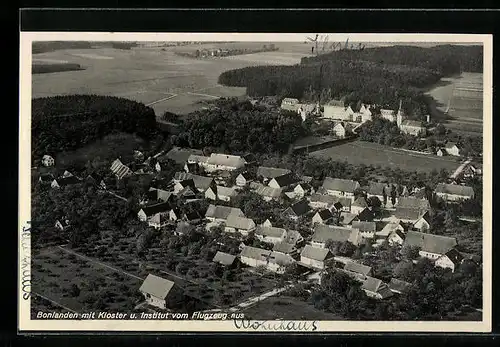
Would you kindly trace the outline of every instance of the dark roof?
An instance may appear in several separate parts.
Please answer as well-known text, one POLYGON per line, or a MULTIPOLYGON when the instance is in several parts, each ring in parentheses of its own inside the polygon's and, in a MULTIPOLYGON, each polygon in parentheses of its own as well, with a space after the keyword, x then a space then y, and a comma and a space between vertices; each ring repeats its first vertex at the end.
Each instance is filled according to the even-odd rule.
POLYGON ((397 203, 397 207, 410 208, 416 209, 429 210, 430 208, 430 204, 428 200, 411 197, 400 197, 397 203))
POLYGON ((237 215, 243 217, 244 215, 240 208, 234 208, 220 205, 216 205, 210 204, 206 212, 205 217, 209 217, 217 219, 227 219, 229 215, 237 215))
POLYGON ((213 262, 220 263, 220 264, 228 266, 233 264, 236 258, 236 256, 224 252, 218 251, 217 252, 213 259, 213 262))
POLYGON ((308 200, 302 200, 294 204, 285 210, 285 213, 297 216, 301 216, 304 215, 310 211, 311 209, 307 201, 308 200))
POLYGON ((390 290, 394 292, 403 293, 407 292, 412 286, 412 284, 408 282, 400 280, 392 277, 388 285, 390 290))
POLYGON ((300 182, 300 180, 292 173, 289 173, 279 176, 273 178, 279 186, 280 187, 290 186, 291 185, 300 182))
POLYGON ((317 213, 322 220, 327 220, 334 217, 331 211, 327 209, 323 209, 317 212, 317 213))
POLYGON ((319 248, 308 245, 306 245, 303 249, 301 253, 301 256, 311 259, 320 261, 324 261, 328 256, 330 252, 327 248, 319 248))
POLYGON ((143 282, 139 290, 142 292, 147 293, 157 298, 165 299, 174 286, 174 282, 165 279, 151 274, 148 274, 147 278, 143 282))
POLYGON ((374 222, 359 221, 355 221, 352 223, 352 227, 355 228, 359 229, 362 232, 375 232, 376 230, 376 223, 374 222))
POLYGON ((194 183, 193 179, 186 179, 179 182, 179 184, 185 188, 186 187, 192 187, 194 189, 196 188, 194 183))
POLYGON ((191 211, 189 212, 184 214, 186 220, 190 221, 200 219, 201 217, 200 213, 197 211, 191 211))
POLYGON ((340 191, 353 193, 359 185, 357 181, 327 177, 324 180, 323 185, 322 185, 324 189, 331 190, 340 191))
POLYGON ((52 182, 54 180, 54 176, 50 173, 44 173, 46 174, 41 174, 40 177, 39 177, 42 182, 52 182))
MULTIPOLYGON (((203 155, 203 153, 201 150, 193 149, 185 149, 177 147, 173 147, 165 156, 169 159, 170 159, 179 164, 183 164, 186 162, 190 155, 194 154, 195 155, 203 155)), ((160 157, 158 160, 161 161, 160 157)))
POLYGON ((394 216, 399 219, 408 220, 417 220, 425 214, 427 212, 417 209, 400 207, 396 207, 396 209, 394 213, 394 216))
POLYGON ((65 177, 56 179, 57 182, 60 187, 79 183, 80 183, 80 181, 77 177, 73 176, 67 176, 69 177, 65 177))
POLYGON ((290 243, 284 242, 279 242, 275 244, 274 243, 273 250, 275 252, 281 252, 279 253, 289 254, 295 251, 296 250, 295 245, 290 243))
POLYGON ((97 172, 92 172, 92 173, 88 175, 88 178, 92 179, 97 182, 101 182, 103 180, 103 176, 96 173, 97 172))
POLYGON ((369 221, 373 220, 374 216, 372 212, 367 208, 366 208, 358 214, 357 217, 360 221, 369 221))
POLYGON ((444 254, 456 265, 460 264, 464 259, 464 258, 457 250, 453 248, 444 254))
POLYGON ((404 244, 412 246, 420 247, 422 251, 438 254, 445 254, 456 246, 457 242, 456 238, 425 233, 413 231, 408 231, 405 237, 404 244))
POLYGON ((346 263, 344 267, 344 270, 352 272, 361 274, 366 276, 367 275, 372 271, 372 268, 368 266, 355 262, 351 261, 351 262, 346 263))
POLYGON ((151 216, 157 213, 168 211, 170 208, 170 204, 165 202, 160 203, 143 207, 143 208, 140 209, 147 215, 145 216, 151 216))
POLYGON ((271 179, 280 176, 284 175, 291 172, 290 170, 286 169, 277 168, 261 166, 257 169, 257 176, 262 176, 262 177, 271 179))
POLYGON ((439 183, 436 188, 436 193, 440 193, 457 195, 461 196, 472 197, 474 196, 474 191, 472 187, 452 184, 439 183))
POLYGON ((352 204, 351 206, 366 207, 368 207, 368 204, 365 198, 361 196, 359 196, 352 204))

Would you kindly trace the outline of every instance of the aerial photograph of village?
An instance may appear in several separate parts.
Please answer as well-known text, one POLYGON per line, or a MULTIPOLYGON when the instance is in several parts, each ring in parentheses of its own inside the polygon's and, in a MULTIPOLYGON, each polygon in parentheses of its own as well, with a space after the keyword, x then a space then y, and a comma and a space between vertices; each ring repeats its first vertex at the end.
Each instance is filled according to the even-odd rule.
POLYGON ((176 313, 182 319, 196 312, 227 312, 258 320, 393 321, 482 321, 483 297, 483 44, 415 42, 354 42, 346 36, 341 42, 324 35, 312 34, 294 42, 200 41, 37 41, 32 43, 31 163, 31 319, 47 319, 41 312, 84 313, 95 312, 151 314, 176 313))

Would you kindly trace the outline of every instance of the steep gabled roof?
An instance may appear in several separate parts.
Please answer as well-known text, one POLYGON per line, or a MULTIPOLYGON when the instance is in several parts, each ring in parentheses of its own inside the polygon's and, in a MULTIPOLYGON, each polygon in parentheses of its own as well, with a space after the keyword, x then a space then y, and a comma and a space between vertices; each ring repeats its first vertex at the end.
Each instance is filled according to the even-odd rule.
POLYGON ((315 247, 308 245, 306 245, 303 249, 301 253, 301 256, 311 259, 319 261, 324 261, 328 256, 330 252, 329 249, 325 248, 321 248, 315 247))
POLYGON ((376 223, 374 222, 359 221, 355 221, 352 223, 352 227, 355 228, 359 229, 362 232, 375 232, 376 230, 376 223))
POLYGON ((397 207, 406 208, 420 209, 425 210, 429 210, 430 208, 430 204, 428 200, 424 199, 420 199, 412 197, 400 197, 396 205, 397 207))
POLYGON ((394 216, 399 219, 406 220, 413 220, 415 221, 419 219, 423 216, 425 215, 426 211, 424 211, 417 209, 410 208, 396 207, 396 209, 394 213, 394 216))
POLYGON ((284 175, 291 172, 290 170, 286 169, 270 167, 260 166, 257 170, 257 176, 259 176, 270 179, 280 176, 284 175))
POLYGON ((225 223, 227 227, 238 229, 247 230, 249 230, 256 226, 253 220, 248 218, 242 217, 235 215, 229 215, 227 218, 225 223))
POLYGON ((405 245, 420 247, 421 250, 426 252, 438 254, 445 254, 456 246, 457 242, 456 238, 419 232, 413 231, 408 231, 406 234, 404 244, 405 245))
POLYGON ((357 218, 361 221, 372 221, 374 217, 373 212, 372 212, 367 208, 365 207, 357 216, 357 218))
POLYGON ((161 212, 165 212, 169 210, 170 210, 170 204, 166 202, 161 202, 163 203, 154 204, 147 206, 141 208, 142 211, 149 217, 161 212))
POLYGON ((390 290, 394 292, 405 293, 412 287, 412 284, 408 282, 394 278, 391 278, 391 279, 388 285, 390 290))
POLYGON ((244 246, 240 254, 240 257, 245 257, 249 258, 263 261, 267 261, 267 260, 271 253, 271 252, 272 251, 259 248, 248 246, 244 246))
POLYGON ((367 276, 372 270, 372 268, 368 266, 355 262, 351 262, 353 261, 346 263, 344 267, 344 270, 360 274, 367 276))
MULTIPOLYGON (((165 157, 171 160, 172 160, 178 164, 183 164, 188 160, 189 156, 193 154, 196 155, 203 155, 203 151, 197 149, 185 148, 173 147, 165 156, 165 157)), ((159 157, 157 161, 161 161, 161 157, 159 157)))
POLYGON ((456 265, 460 264, 464 259, 464 257, 454 248, 445 253, 446 258, 447 257, 456 265))
POLYGON ((301 181, 292 173, 286 173, 288 174, 281 175, 273 178, 272 180, 273 180, 277 183, 279 187, 285 187, 297 183, 301 181))
POLYGON ((285 254, 289 254, 295 251, 296 249, 295 245, 290 243, 284 242, 279 242, 273 245, 273 252, 279 252, 285 254))
POLYGON ((330 210, 326 209, 321 209, 316 213, 323 221, 331 219, 334 216, 330 210))
POLYGON ((256 192, 255 193, 263 197, 275 198, 279 198, 282 194, 283 190, 280 188, 274 188, 260 184, 255 182, 251 182, 250 187, 252 189, 256 192))
POLYGON ((366 208, 368 207, 368 204, 366 200, 363 196, 359 196, 352 204, 351 206, 354 206, 366 208))
POLYGON ((302 235, 296 230, 286 230, 285 236, 284 237, 284 241, 291 244, 295 245, 298 242, 303 239, 302 235))
POLYGON ((361 289, 371 292, 376 293, 378 293, 382 295, 382 297, 387 297, 392 296, 392 293, 387 286, 387 285, 380 280, 372 277, 367 277, 363 283, 361 287, 361 289))
POLYGON ((258 226, 255 232, 256 235, 261 235, 267 237, 272 237, 281 238, 284 234, 287 231, 283 228, 271 227, 262 226, 258 226))
POLYGON ((285 211, 286 214, 297 216, 301 216, 307 214, 311 209, 307 201, 308 200, 302 200, 292 205, 288 208, 285 211))
POLYGON ((205 217, 209 218, 222 219, 226 219, 231 215, 233 215, 243 217, 244 215, 240 208, 234 208, 220 205, 216 205, 210 204, 205 214, 205 217))
POLYGON ((456 146, 458 149, 457 143, 449 141, 449 143, 448 141, 445 145, 445 149, 451 149, 456 146))
POLYGON ((219 263, 222 265, 228 266, 233 264, 236 258, 236 256, 224 252, 218 251, 217 252, 213 259, 213 262, 219 263))
POLYGON ((452 184, 439 183, 436 188, 435 192, 437 193, 450 194, 468 197, 472 198, 474 195, 474 191, 472 187, 452 184))
POLYGON ((402 226, 398 223, 387 223, 381 231, 375 233, 379 236, 384 237, 388 237, 392 231, 397 230, 401 230, 402 228, 402 226))
POLYGON ((342 191, 345 192, 354 193, 354 192, 358 186, 359 188, 359 183, 356 181, 351 180, 326 177, 323 183, 322 187, 328 190, 342 191))
POLYGON ((237 195, 237 193, 235 189, 223 186, 216 186, 215 191, 214 191, 217 195, 222 196, 233 197, 237 195))
POLYGON ((165 299, 174 286, 174 282, 168 280, 154 275, 149 273, 147 277, 143 282, 139 290, 142 292, 147 293, 157 298, 165 299))
POLYGON ((271 263, 280 265, 285 266, 294 263, 295 261, 290 255, 279 252, 276 252, 272 251, 268 258, 268 262, 271 263))
POLYGON ((312 237, 312 241, 319 242, 326 242, 327 240, 331 240, 335 241, 342 242, 348 241, 350 237, 353 230, 352 228, 333 226, 319 224, 314 227, 314 233, 312 237))

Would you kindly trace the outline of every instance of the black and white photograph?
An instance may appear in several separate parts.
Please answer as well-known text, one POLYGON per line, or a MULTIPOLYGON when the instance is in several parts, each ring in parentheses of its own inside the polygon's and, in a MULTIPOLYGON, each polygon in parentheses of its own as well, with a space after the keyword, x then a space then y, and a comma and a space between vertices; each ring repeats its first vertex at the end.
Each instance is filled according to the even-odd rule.
POLYGON ((178 33, 53 33, 21 33, 21 61, 19 275, 27 279, 19 288, 20 325, 28 330, 242 331, 489 331, 491 325, 492 40, 490 35, 287 33, 280 34, 178 33))

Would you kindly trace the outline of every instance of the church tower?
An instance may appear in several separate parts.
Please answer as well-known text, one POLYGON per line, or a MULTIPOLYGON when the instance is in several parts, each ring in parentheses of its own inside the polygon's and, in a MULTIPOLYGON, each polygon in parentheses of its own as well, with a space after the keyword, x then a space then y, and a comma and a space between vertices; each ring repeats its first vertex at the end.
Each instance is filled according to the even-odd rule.
POLYGON ((402 123, 403 119, 402 102, 402 100, 400 100, 399 108, 396 116, 397 118, 397 123, 398 127, 400 127, 402 123))

